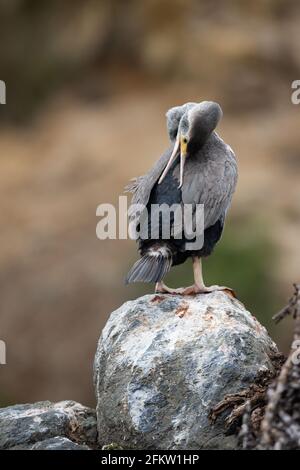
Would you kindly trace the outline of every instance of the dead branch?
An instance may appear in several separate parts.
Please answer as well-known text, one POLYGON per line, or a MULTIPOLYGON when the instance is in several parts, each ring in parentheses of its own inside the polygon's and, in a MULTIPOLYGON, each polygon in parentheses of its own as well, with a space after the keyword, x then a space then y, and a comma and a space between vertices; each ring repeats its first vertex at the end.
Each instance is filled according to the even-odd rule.
POLYGON ((278 323, 285 317, 290 315, 295 319, 299 316, 300 306, 300 284, 298 284, 294 283, 293 285, 295 290, 292 296, 289 300, 287 305, 285 307, 272 317, 272 319, 276 322, 274 323, 278 323))

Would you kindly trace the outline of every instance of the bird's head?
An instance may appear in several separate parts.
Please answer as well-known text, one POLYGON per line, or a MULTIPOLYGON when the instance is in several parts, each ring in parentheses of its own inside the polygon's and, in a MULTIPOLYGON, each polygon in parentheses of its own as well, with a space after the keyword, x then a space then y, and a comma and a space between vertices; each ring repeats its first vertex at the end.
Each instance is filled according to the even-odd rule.
POLYGON ((189 102, 179 106, 173 107, 168 110, 166 114, 167 122, 167 128, 169 136, 171 142, 174 143, 176 140, 177 135, 180 122, 184 114, 195 106, 198 103, 189 102))
POLYGON ((168 163, 158 182, 160 185, 178 154, 180 154, 180 182, 179 187, 181 187, 183 182, 183 175, 186 158, 190 157, 195 154, 205 143, 218 124, 223 115, 222 110, 218 103, 208 101, 204 101, 198 104, 192 103, 188 103, 180 107, 172 108, 167 112, 167 119, 168 129, 171 140, 175 132, 177 122, 177 130, 176 137, 173 139, 174 143, 174 147, 168 163))

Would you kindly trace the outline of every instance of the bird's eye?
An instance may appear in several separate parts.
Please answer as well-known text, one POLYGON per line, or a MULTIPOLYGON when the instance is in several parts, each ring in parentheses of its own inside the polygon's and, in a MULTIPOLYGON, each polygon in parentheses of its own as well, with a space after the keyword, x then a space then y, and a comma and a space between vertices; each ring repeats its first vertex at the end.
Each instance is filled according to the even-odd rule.
POLYGON ((183 140, 182 140, 184 144, 187 144, 187 138, 183 138, 183 140))

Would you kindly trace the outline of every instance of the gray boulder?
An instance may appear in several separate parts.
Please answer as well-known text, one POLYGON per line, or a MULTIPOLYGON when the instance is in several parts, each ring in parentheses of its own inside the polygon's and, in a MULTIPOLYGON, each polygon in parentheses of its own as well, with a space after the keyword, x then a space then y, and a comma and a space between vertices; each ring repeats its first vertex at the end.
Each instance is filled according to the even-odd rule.
POLYGON ((273 369, 272 358, 278 351, 265 329, 245 308, 240 302, 222 291, 191 297, 165 295, 148 295, 128 302, 112 313, 100 337, 94 364, 94 379, 97 401, 97 417, 100 446, 113 442, 125 448, 156 449, 168 449, 237 448, 236 436, 225 434, 223 415, 213 425, 209 419, 209 411, 228 394, 235 393, 248 387, 260 373, 273 369))
POLYGON ((58 449, 67 450, 87 449, 96 447, 97 443, 97 431, 95 410, 93 410, 73 401, 66 401, 55 403, 46 401, 33 404, 25 404, 12 406, 0 409, 0 449, 24 449, 33 450, 37 449, 58 450, 58 449))

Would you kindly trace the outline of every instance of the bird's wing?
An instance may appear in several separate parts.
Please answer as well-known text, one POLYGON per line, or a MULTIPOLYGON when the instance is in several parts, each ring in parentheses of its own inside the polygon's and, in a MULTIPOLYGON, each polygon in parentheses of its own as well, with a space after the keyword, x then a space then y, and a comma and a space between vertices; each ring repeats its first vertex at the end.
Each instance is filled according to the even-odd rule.
POLYGON ((222 145, 218 144, 209 146, 203 150, 203 158, 192 161, 186 167, 182 189, 182 200, 184 204, 204 204, 204 229, 213 225, 220 219, 224 220, 227 211, 230 205, 233 193, 235 189, 237 180, 237 166, 234 154, 230 147, 222 141, 222 145))
POLYGON ((173 149, 172 145, 160 158, 149 171, 148 173, 142 176, 133 179, 125 188, 125 192, 129 192, 133 194, 131 205, 129 209, 129 217, 131 218, 132 214, 132 210, 133 206, 137 205, 141 205, 146 206, 149 200, 152 188, 158 180, 168 161, 173 149))

